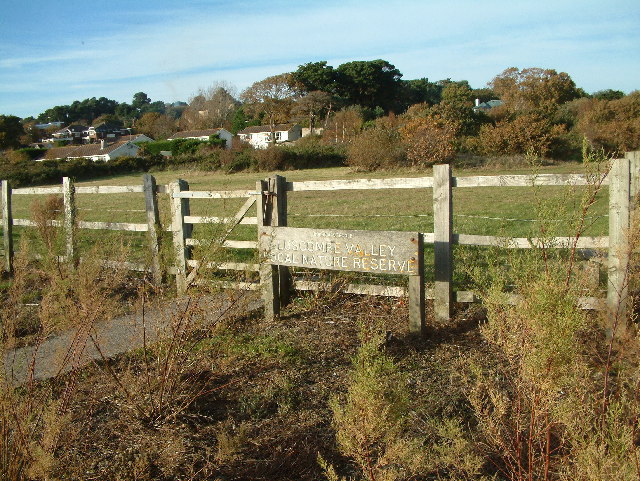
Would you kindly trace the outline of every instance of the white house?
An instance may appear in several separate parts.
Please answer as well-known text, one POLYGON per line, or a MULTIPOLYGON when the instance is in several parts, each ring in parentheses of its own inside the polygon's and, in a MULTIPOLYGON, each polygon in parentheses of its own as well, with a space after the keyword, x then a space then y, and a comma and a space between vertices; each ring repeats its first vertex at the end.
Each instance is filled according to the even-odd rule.
POLYGON ((187 139, 195 139, 207 142, 212 135, 216 135, 221 139, 225 140, 227 149, 231 149, 232 145, 233 134, 224 128, 215 128, 217 129, 194 130, 177 132, 166 140, 187 139))
POLYGON ((138 145, 127 140, 123 140, 111 143, 104 140, 99 143, 51 148, 47 150, 44 157, 37 160, 51 160, 70 159, 85 158, 94 161, 109 161, 122 156, 137 156, 139 149, 138 145))
MULTIPOLYGON (((255 148, 263 149, 268 147, 272 142, 271 126, 265 125, 260 126, 250 126, 237 133, 240 139, 249 143, 255 148)), ((296 124, 279 124, 274 127, 274 131, 275 143, 291 142, 299 139, 302 135, 302 130, 300 126, 296 124)))

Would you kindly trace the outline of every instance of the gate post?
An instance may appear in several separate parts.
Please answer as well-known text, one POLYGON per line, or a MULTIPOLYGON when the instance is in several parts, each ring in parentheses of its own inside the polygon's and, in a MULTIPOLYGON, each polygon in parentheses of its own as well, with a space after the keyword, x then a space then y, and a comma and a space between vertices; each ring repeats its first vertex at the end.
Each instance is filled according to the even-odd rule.
MULTIPOLYGON (((269 191, 274 193, 273 200, 274 204, 272 208, 271 226, 283 227, 287 227, 287 197, 286 178, 280 175, 276 175, 269 180, 269 191)), ((278 292, 281 306, 289 303, 291 291, 291 278, 289 268, 285 266, 278 266, 278 281, 279 285, 278 292)))
POLYGON ((13 225, 11 199, 11 189, 7 180, 1 180, 2 213, 3 242, 5 261, 5 268, 7 272, 11 274, 13 271, 13 248, 12 227, 13 225))
POLYGON ((169 193, 171 202, 172 220, 172 233, 175 257, 176 281, 177 293, 182 296, 187 290, 186 273, 189 250, 186 244, 186 238, 191 237, 192 225, 184 223, 184 217, 190 215, 189 198, 180 198, 178 193, 189 190, 189 185, 187 181, 179 179, 169 185, 169 193))
POLYGON ((433 166, 433 204, 434 226, 434 260, 435 274, 434 297, 434 310, 436 322, 449 322, 451 313, 452 286, 452 183, 451 166, 447 164, 433 166))
MULTIPOLYGON (((259 263, 260 285, 264 302, 265 318, 269 320, 280 315, 280 296, 279 291, 280 287, 278 266, 270 263, 268 259, 260 258, 259 263)), ((257 214, 258 248, 260 253, 264 250, 260 247, 264 241, 262 239, 265 234, 263 231, 263 227, 272 225, 274 208, 273 201, 274 193, 268 180, 262 180, 256 182, 256 187, 258 198, 256 204, 257 214)))
POLYGON ((157 199, 157 189, 155 177, 149 174, 143 174, 143 187, 145 198, 145 208, 147 216, 148 232, 148 239, 149 243, 152 278, 155 285, 158 286, 162 283, 162 274, 160 258, 160 234, 161 236, 160 222, 157 199))

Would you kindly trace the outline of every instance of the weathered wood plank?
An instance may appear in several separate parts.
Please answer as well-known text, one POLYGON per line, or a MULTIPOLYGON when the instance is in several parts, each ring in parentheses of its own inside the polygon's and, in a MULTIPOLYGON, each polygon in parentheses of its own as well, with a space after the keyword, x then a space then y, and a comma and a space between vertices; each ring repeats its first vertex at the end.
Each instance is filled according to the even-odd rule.
POLYGON ((448 322, 451 314, 452 282, 453 269, 452 262, 452 226, 453 222, 452 211, 452 188, 451 165, 435 165, 433 169, 434 176, 433 199, 434 225, 434 264, 435 270, 434 297, 434 313, 436 321, 440 323, 448 322))
POLYGON ((286 187, 288 191, 321 191, 344 190, 359 190, 382 189, 403 189, 430 188, 434 185, 432 177, 420 177, 418 178, 403 178, 381 179, 353 179, 345 180, 311 181, 287 182, 286 187))
POLYGON ((322 229, 279 227, 261 227, 259 231, 259 249, 261 257, 273 264, 308 268, 375 273, 394 275, 419 275, 419 258, 418 245, 419 233, 392 231, 377 231, 322 229))
POLYGON ((110 194, 133 193, 144 193, 144 185, 120 186, 106 186, 100 185, 98 186, 76 186, 76 194, 110 194))
POLYGON ((608 330, 610 335, 615 337, 624 335, 626 330, 627 312, 629 247, 628 249, 628 237, 630 221, 630 159, 614 159, 609 176, 611 180, 609 191, 609 252, 607 305, 609 312, 609 323, 608 330))
MULTIPOLYGON (((455 177, 452 182, 453 186, 461 188, 476 187, 521 187, 542 186, 588 185, 591 182, 585 174, 539 174, 537 175, 515 175, 481 176, 455 177)), ((605 179, 603 182, 604 185, 608 184, 609 180, 605 179)))
MULTIPOLYGON (((218 262, 205 262, 205 267, 211 269, 228 270, 243 271, 247 271, 258 272, 259 270, 260 264, 246 263, 218 262)), ((198 260, 188 260, 186 264, 190 267, 202 267, 202 262, 198 260)))
POLYGON ((196 279, 194 282, 194 285, 203 286, 210 286, 217 287, 223 289, 243 290, 248 291, 256 291, 261 289, 260 283, 256 282, 255 283, 249 282, 220 281, 216 281, 200 279, 196 279))
POLYGON ((12 203, 11 201, 12 191, 7 180, 2 180, 0 184, 0 193, 2 205, 2 219, 3 237, 4 259, 4 267, 7 272, 12 273, 13 271, 13 234, 12 203))
MULTIPOLYGON (((285 176, 276 175, 269 180, 270 188, 274 194, 272 200, 274 203, 272 215, 271 226, 286 227, 288 223, 287 184, 285 176)), ((291 287, 292 280, 289 268, 283 265, 279 265, 278 269, 279 293, 281 306, 289 304, 290 299, 291 287)))
MULTIPOLYGON (((340 287, 341 292, 352 294, 358 294, 385 297, 403 297, 407 296, 408 292, 407 288, 395 286, 360 284, 355 284, 351 283, 340 287)), ((293 289, 300 291, 332 291, 336 289, 336 284, 329 282, 310 281, 294 279, 293 284, 293 289)))
POLYGON ((172 227, 176 275, 176 284, 179 295, 185 294, 187 287, 186 279, 187 275, 187 266, 186 262, 189 255, 186 241, 191 235, 191 224, 184 223, 184 217, 190 214, 189 200, 185 198, 174 197, 175 194, 188 190, 189 186, 185 180, 180 179, 170 184, 171 200, 172 227))
POLYGON ((235 190, 233 191, 189 191, 175 192, 171 194, 172 198, 195 199, 218 199, 241 198, 251 197, 256 192, 247 190, 235 190))
MULTIPOLYGON (((280 305, 278 267, 267 262, 261 259, 259 274, 260 274, 260 283, 265 312, 265 318, 272 319, 280 315, 280 305)), ((261 193, 257 201, 257 213, 258 243, 260 243, 260 238, 261 228, 271 225, 273 216, 273 202, 274 192, 269 191, 270 186, 268 180, 262 180, 257 182, 255 190, 261 193)))
POLYGON ((77 228, 92 230, 109 230, 122 231, 143 232, 147 232, 149 228, 148 224, 128 223, 108 222, 86 221, 77 221, 77 228))
POLYGON ((143 184, 145 199, 145 208, 147 219, 148 245, 151 264, 152 280, 157 287, 162 283, 163 276, 160 255, 160 247, 161 237, 158 232, 161 232, 160 218, 157 197, 157 189, 155 177, 149 174, 143 174, 143 184))
POLYGON ((29 187, 27 188, 18 188, 12 190, 12 194, 19 195, 36 195, 59 194, 63 193, 63 187, 29 187))
MULTIPOLYGON (((258 244, 257 241, 245 241, 231 240, 227 240, 222 243, 222 247, 230 248, 247 249, 256 249, 258 244)), ((189 238, 185 240, 186 246, 198 246, 209 245, 206 241, 204 242, 198 239, 189 238)))
MULTIPOLYGON (((185 216, 185 223, 196 224, 228 224, 234 221, 234 217, 223 217, 201 216, 185 216)), ((239 224, 244 225, 257 225, 257 217, 245 217, 240 220, 239 224)))
POLYGON ((62 187, 64 208, 64 227, 66 247, 66 256, 69 262, 76 266, 77 263, 77 258, 75 232, 76 224, 76 216, 75 189, 73 181, 68 177, 63 177, 63 183, 62 187))
MULTIPOLYGON (((454 244, 465 245, 490 246, 513 249, 526 249, 540 246, 543 239, 537 238, 515 238, 495 236, 489 236, 462 234, 453 234, 453 240, 454 244)), ((609 240, 608 236, 598 237, 590 237, 586 236, 578 239, 577 246, 578 249, 606 249, 609 245, 609 240)), ((574 237, 557 237, 552 239, 544 239, 547 248, 571 248, 573 245, 574 237)))
POLYGON ((417 275, 413 275, 409 276, 408 288, 409 294, 409 324, 410 332, 417 334, 424 335, 426 327, 425 294, 424 277, 424 243, 421 235, 418 233, 414 240, 416 247, 417 275))

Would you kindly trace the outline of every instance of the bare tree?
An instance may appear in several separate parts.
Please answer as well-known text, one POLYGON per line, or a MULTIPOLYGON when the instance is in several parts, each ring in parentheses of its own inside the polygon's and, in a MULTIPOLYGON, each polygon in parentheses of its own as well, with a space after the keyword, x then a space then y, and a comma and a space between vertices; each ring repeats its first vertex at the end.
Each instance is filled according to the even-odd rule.
POLYGON ((240 103, 236 100, 236 88, 227 82, 216 82, 206 89, 199 89, 197 93, 190 99, 189 105, 182 115, 180 121, 180 127, 185 130, 193 129, 206 128, 228 127, 235 111, 240 103))

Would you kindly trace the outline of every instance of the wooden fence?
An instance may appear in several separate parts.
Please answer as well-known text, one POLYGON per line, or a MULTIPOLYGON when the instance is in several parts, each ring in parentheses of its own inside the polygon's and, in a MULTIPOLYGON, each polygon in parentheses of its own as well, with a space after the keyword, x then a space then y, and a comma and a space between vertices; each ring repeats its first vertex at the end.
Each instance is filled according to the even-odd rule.
MULTIPOLYGON (((260 282, 223 282, 223 287, 264 291, 266 315, 277 315, 281 303, 286 302, 291 290, 320 290, 330 288, 326 283, 291 278, 288 268, 264 263, 215 263, 191 258, 190 249, 203 243, 193 237, 193 226, 199 224, 225 224, 225 229, 214 241, 225 247, 255 250, 258 241, 228 241, 229 233, 239 224, 257 225, 257 229, 267 226, 287 226, 287 192, 387 189, 432 189, 432 197, 424 200, 433 204, 434 232, 421 233, 425 244, 433 244, 435 276, 433 288, 426 291, 426 298, 433 299, 435 316, 438 321, 447 321, 450 317, 452 302, 473 302, 475 296, 470 292, 454 292, 452 286, 453 265, 452 250, 453 245, 497 246, 507 248, 531 248, 538 244, 538 239, 472 235, 453 232, 453 216, 452 189, 458 188, 556 186, 586 185, 594 181, 583 174, 556 174, 453 177, 450 165, 434 166, 433 177, 289 182, 281 175, 257 182, 255 190, 213 191, 190 191, 187 181, 179 180, 167 185, 157 185, 152 175, 144 175, 142 185, 128 186, 75 186, 67 177, 61 187, 11 189, 6 181, 1 182, 3 240, 6 271, 12 271, 12 226, 35 226, 34 221, 13 218, 11 205, 12 195, 35 194, 59 194, 64 198, 64 220, 57 225, 65 229, 66 243, 66 261, 78 262, 74 229, 99 229, 148 232, 149 266, 127 263, 120 267, 149 271, 158 284, 164 273, 175 274, 178 292, 183 294, 190 284, 198 283, 198 271, 203 266, 224 270, 256 271, 260 273, 260 282), (76 219, 75 194, 118 194, 136 192, 145 194, 146 223, 83 222, 76 219), (190 199, 226 199, 247 198, 235 216, 228 218, 193 216, 190 212, 190 199), (172 232, 175 261, 172 267, 161 266, 159 242, 163 230, 172 232), (171 224, 162 227, 158 213, 158 194, 168 194, 171 211, 171 224), (257 217, 246 217, 247 213, 255 202, 257 217)), ((609 237, 556 238, 552 246, 562 248, 601 249, 608 251, 608 282, 607 305, 624 310, 626 305, 628 252, 626 233, 638 188, 640 175, 640 152, 633 152, 613 162, 609 174, 601 183, 609 185, 609 237)), ((408 294, 403 286, 349 284, 342 289, 349 293, 400 297, 408 294)), ((602 308, 603 299, 587 298, 580 300, 583 308, 602 308)))

